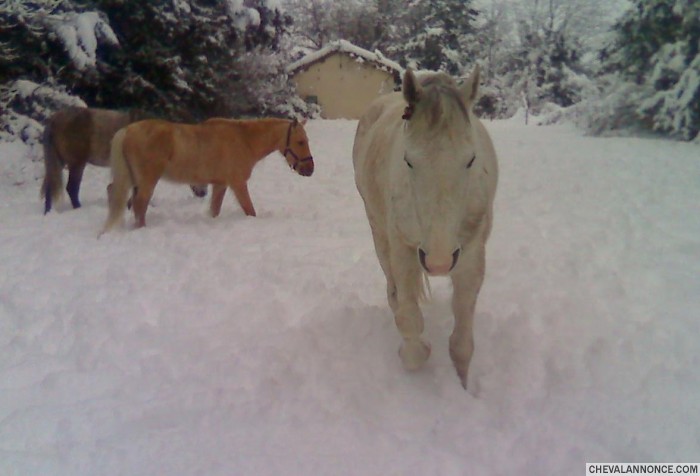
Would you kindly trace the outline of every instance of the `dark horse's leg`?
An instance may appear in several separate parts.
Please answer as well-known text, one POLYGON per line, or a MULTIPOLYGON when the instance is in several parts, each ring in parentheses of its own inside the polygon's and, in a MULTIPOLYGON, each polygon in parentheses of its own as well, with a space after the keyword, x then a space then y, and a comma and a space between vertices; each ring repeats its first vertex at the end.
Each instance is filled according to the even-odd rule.
POLYGON ((190 185, 192 191, 195 196, 201 198, 206 196, 207 194, 207 184, 199 184, 195 185, 190 185))
POLYGON ((66 189, 70 198, 73 208, 79 208, 81 205, 79 201, 79 192, 83 174, 85 168, 85 164, 80 165, 76 165, 69 168, 69 177, 66 189))

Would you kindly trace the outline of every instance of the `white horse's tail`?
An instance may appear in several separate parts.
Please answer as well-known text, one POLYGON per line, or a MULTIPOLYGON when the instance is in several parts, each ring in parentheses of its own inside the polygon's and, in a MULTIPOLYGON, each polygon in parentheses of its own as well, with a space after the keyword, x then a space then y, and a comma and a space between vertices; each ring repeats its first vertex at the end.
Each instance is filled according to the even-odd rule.
POLYGON ((129 165, 123 151, 123 144, 126 133, 126 128, 122 128, 113 137, 111 143, 110 162, 112 177, 112 183, 107 187, 109 210, 109 214, 102 231, 100 235, 109 231, 116 225, 122 225, 124 218, 124 214, 129 196, 129 190, 135 185, 129 165))

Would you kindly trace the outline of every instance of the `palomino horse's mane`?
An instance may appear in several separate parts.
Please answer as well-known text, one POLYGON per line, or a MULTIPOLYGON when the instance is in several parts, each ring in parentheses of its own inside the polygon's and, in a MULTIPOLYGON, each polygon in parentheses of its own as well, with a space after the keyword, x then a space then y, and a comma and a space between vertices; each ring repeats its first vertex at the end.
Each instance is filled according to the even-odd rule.
POLYGON ((415 118, 423 120, 430 129, 444 127, 450 124, 454 124, 457 119, 469 122, 469 112, 457 84, 452 77, 444 73, 435 73, 418 78, 422 88, 421 97, 415 111, 415 118))
POLYGON ((294 120, 293 119, 279 118, 274 117, 260 118, 247 118, 238 119, 218 117, 214 117, 207 120, 204 122, 212 123, 219 122, 223 123, 238 124, 253 124, 276 123, 288 123, 294 120))

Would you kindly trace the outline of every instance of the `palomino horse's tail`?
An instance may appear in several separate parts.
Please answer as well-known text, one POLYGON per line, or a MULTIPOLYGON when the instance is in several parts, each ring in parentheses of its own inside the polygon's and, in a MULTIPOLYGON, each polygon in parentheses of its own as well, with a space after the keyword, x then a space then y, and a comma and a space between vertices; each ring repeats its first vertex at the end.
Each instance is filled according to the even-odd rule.
POLYGON ((41 190, 41 196, 45 201, 45 207, 44 214, 47 214, 51 209, 53 203, 61 199, 63 190, 63 163, 58 152, 54 144, 52 123, 50 120, 46 125, 44 130, 43 137, 44 160, 45 166, 45 175, 41 190))
POLYGON ((112 229, 115 225, 119 225, 123 222, 124 216, 124 212, 126 208, 130 189, 135 185, 128 162, 123 152, 123 144, 126 133, 126 128, 121 128, 113 137, 111 142, 110 163, 112 175, 112 182, 107 189, 108 194, 109 214, 102 231, 100 235, 112 229))

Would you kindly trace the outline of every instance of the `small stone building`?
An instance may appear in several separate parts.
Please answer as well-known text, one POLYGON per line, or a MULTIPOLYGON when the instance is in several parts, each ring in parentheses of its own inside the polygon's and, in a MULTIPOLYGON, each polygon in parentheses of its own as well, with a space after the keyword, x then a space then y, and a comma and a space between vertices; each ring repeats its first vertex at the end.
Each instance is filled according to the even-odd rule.
POLYGON ((379 51, 371 52, 358 47, 344 40, 340 40, 330 43, 325 47, 302 58, 288 66, 287 71, 290 78, 295 84, 298 95, 308 102, 317 103, 321 108, 322 118, 333 119, 341 118, 352 119, 359 118, 371 101, 380 95, 394 91, 399 88, 403 70, 400 65, 385 58, 379 51))

